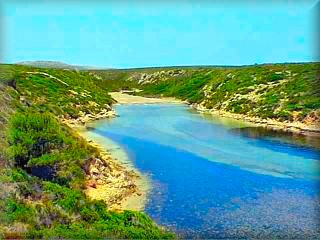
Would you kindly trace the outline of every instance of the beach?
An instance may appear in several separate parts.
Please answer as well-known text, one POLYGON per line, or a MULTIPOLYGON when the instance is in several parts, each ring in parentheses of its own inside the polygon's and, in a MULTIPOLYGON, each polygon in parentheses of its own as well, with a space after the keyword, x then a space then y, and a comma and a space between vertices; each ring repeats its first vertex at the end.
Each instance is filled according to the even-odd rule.
POLYGON ((135 96, 119 92, 110 92, 111 97, 117 101, 117 103, 122 104, 147 104, 166 103, 184 103, 184 102, 178 99, 169 97, 156 98, 150 97, 135 96))

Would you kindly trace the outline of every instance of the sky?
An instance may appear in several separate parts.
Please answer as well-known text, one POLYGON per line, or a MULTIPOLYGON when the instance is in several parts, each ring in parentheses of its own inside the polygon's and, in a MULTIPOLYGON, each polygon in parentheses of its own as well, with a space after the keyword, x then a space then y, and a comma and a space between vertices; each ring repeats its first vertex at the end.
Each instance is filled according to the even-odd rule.
POLYGON ((45 60, 60 61, 70 64, 84 65, 101 67, 124 68, 155 66, 208 65, 248 65, 258 63, 304 62, 316 61, 315 50, 315 27, 314 7, 319 0, 279 0, 259 1, 248 0, 234 1, 184 0, 141 1, 111 1, 93 0, 89 1, 73 0, 58 1, 49 0, 0 0, 1 40, 0 62, 11 63, 34 60, 45 60))

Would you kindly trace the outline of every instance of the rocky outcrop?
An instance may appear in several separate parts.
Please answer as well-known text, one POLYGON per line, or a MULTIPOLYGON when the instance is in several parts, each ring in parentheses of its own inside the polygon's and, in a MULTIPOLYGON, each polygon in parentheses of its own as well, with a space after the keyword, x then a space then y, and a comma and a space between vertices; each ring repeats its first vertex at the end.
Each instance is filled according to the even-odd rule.
MULTIPOLYGON (((129 170, 114 161, 109 153, 103 151, 100 156, 90 159, 87 163, 85 167, 85 171, 87 176, 85 193, 92 199, 103 200, 107 204, 109 209, 122 209, 121 205, 126 198, 131 196, 135 194, 137 195, 141 195, 138 188, 136 184, 136 180, 140 178, 133 170, 129 170)), ((93 143, 92 145, 96 147, 93 143)))
POLYGON ((98 155, 89 159, 83 167, 86 174, 86 186, 85 193, 90 199, 102 200, 107 204, 109 209, 116 210, 130 209, 133 210, 140 210, 144 207, 144 202, 146 198, 145 191, 138 186, 139 181, 141 181, 141 177, 136 171, 125 166, 120 163, 115 159, 111 155, 104 147, 86 135, 83 125, 88 122, 105 118, 116 116, 115 111, 110 106, 96 115, 83 113, 78 119, 63 119, 62 121, 75 130, 80 135, 87 140, 87 143, 98 150, 98 155), (136 204, 134 201, 140 201, 136 204), (132 200, 134 203, 130 205, 132 200))
POLYGON ((113 117, 117 116, 116 112, 108 105, 106 105, 106 108, 96 114, 85 114, 84 112, 80 111, 79 114, 80 115, 79 117, 75 119, 71 118, 64 118, 63 117, 62 122, 70 126, 84 125, 85 124, 92 121, 104 119, 113 117))
MULTIPOLYGON (((142 194, 135 183, 140 177, 134 170, 130 170, 115 161, 108 152, 104 151, 102 147, 91 140, 87 139, 89 145, 91 145, 99 150, 99 156, 89 159, 83 167, 86 174, 86 186, 85 193, 90 199, 102 200, 107 204, 109 209, 120 210, 127 208, 122 206, 126 200, 134 195, 141 196, 142 194)), ((62 122, 66 124, 70 127, 75 129, 82 126, 88 122, 116 116, 115 111, 110 106, 106 106, 106 108, 97 114, 86 114, 80 111, 80 116, 76 119, 62 119, 62 122)), ((79 132, 84 138, 87 138, 79 132)), ((133 210, 139 210, 138 208, 133 210)))
POLYGON ((158 71, 151 73, 136 73, 131 76, 128 80, 131 81, 138 81, 138 84, 144 84, 151 83, 159 81, 165 81, 171 78, 182 76, 186 73, 186 71, 181 69, 175 69, 173 70, 166 70, 158 71))
POLYGON ((309 125, 312 124, 316 123, 317 121, 319 124, 320 120, 320 110, 318 111, 312 111, 304 118, 302 122, 309 125))

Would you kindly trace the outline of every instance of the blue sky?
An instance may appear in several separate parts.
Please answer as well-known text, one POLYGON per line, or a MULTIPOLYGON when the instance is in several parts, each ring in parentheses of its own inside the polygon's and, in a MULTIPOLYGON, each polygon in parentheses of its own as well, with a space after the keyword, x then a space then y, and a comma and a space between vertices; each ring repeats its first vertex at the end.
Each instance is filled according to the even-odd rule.
POLYGON ((74 1, 14 0, 8 1, 0 0, 2 28, 1 55, 1 62, 10 63, 29 60, 50 60, 61 61, 71 64, 123 68, 150 66, 191 65, 242 65, 259 63, 315 61, 314 25, 315 19, 312 14, 312 9, 318 0, 286 0, 254 1, 250 0, 234 1, 179 1, 116 1, 74 1))

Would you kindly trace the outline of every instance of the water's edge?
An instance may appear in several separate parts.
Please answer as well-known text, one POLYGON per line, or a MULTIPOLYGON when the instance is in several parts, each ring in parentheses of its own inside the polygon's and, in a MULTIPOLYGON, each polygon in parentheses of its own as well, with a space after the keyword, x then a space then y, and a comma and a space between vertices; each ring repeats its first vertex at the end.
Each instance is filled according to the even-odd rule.
MULTIPOLYGON (((92 131, 104 138, 117 142, 118 147, 127 152, 130 159, 126 159, 143 173, 150 173, 151 187, 145 209, 146 213, 161 225, 169 227, 177 232, 182 232, 187 237, 201 236, 200 229, 206 236, 217 237, 232 237, 240 233, 244 236, 257 237, 261 230, 265 231, 263 237, 276 236, 306 237, 299 230, 309 229, 311 236, 316 236, 315 230, 318 223, 313 220, 314 210, 313 205, 317 208, 318 204, 315 198, 316 191, 313 176, 305 175, 309 178, 305 181, 302 175, 297 175, 289 171, 283 171, 288 167, 293 170, 303 170, 300 174, 308 173, 310 168, 303 169, 308 165, 290 165, 289 160, 300 162, 308 161, 315 157, 308 149, 300 148, 296 149, 290 145, 279 144, 273 139, 270 132, 254 133, 250 127, 239 120, 220 118, 212 123, 204 123, 208 115, 189 112, 188 106, 172 105, 151 105, 145 104, 127 105, 116 105, 117 110, 120 114, 119 118, 97 121, 94 125, 92 131), (236 162, 229 164, 207 160, 204 156, 211 153, 206 151, 199 154, 194 154, 194 149, 201 139, 209 140, 208 144, 214 144, 215 151, 230 145, 227 150, 243 159, 246 149, 268 162, 272 159, 269 154, 273 155, 273 164, 280 164, 280 169, 285 175, 297 177, 280 177, 280 175, 254 170, 248 171, 237 166, 233 166, 236 162), (182 144, 189 144, 188 137, 196 137, 191 152, 182 144), (279 221, 289 216, 295 220, 286 227, 279 221), (269 235, 281 233, 276 227, 282 224, 284 235, 269 235), (255 230, 243 229, 246 224, 250 224, 255 230), (279 157, 287 158, 287 162, 277 161, 279 157), (304 219, 301 212, 308 212, 308 217, 304 219), (271 203, 276 210, 266 206, 271 203), (294 206, 293 210, 287 209, 289 205, 294 206), (271 138, 265 140, 265 135, 271 138), (291 229, 298 229, 294 233, 291 229), (212 140, 211 133, 215 134, 212 140), (303 219, 303 224, 298 222, 303 219), (217 223, 223 221, 222 225, 217 223), (220 123, 224 126, 219 127, 220 123), (260 217, 256 215, 255 210, 260 217)), ((278 165, 270 165, 270 170, 274 169, 278 165)), ((204 150, 209 149, 207 145, 202 145, 204 150)), ((207 120, 211 122, 211 117, 207 120)))

